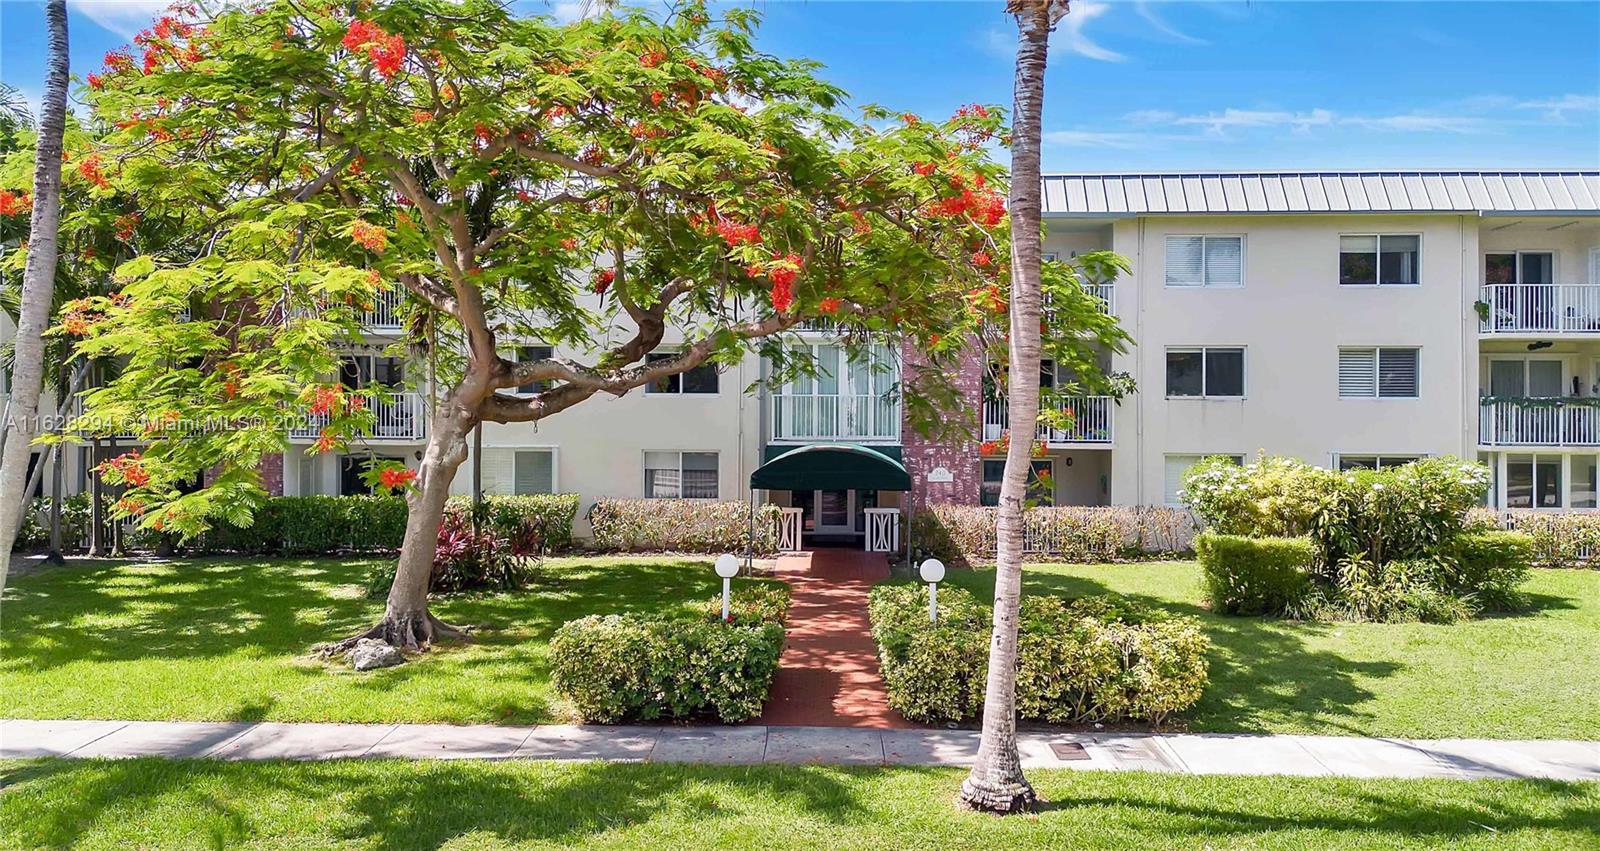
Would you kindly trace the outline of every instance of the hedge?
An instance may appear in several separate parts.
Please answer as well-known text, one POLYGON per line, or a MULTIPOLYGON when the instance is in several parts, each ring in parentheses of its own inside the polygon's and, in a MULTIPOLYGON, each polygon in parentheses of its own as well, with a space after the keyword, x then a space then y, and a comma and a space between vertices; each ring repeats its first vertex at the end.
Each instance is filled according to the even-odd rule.
MULTIPOLYGON (((1197 528, 1189 511, 1162 506, 1052 507, 1038 506, 1025 509, 1024 547, 1028 560, 1061 560, 1090 563, 1189 552, 1197 528)), ((956 565, 991 562, 996 552, 996 510, 992 507, 941 504, 916 512, 912 517, 913 545, 931 555, 956 565)))
MULTIPOLYGON (((1059 724, 1140 720, 1158 724, 1197 702, 1206 686, 1209 643, 1193 618, 1174 617, 1110 596, 1069 600, 1052 596, 1026 596, 1021 600, 1016 697, 1020 717, 1059 724)), ((977 716, 982 707, 986 682, 991 611, 964 589, 951 586, 939 589, 939 622, 929 623, 924 586, 903 584, 876 586, 871 593, 869 609, 890 706, 913 722, 963 721, 977 716)))
POLYGON ((1504 529, 1525 533, 1530 539, 1532 564, 1544 567, 1600 568, 1600 514, 1518 510, 1499 512, 1480 508, 1474 513, 1468 524, 1483 530, 1504 529))
POLYGON ((565 623, 556 632, 551 643, 552 680, 557 690, 572 702, 581 720, 591 723, 615 723, 627 720, 689 719, 711 715, 725 723, 739 723, 759 715, 766 701, 783 645, 789 591, 785 586, 753 585, 735 590, 733 616, 728 624, 720 622, 720 598, 702 605, 696 616, 593 615, 565 623))
POLYGON ((1457 537, 1452 545, 1441 590, 1470 597, 1477 607, 1491 611, 1514 611, 1525 607, 1526 600, 1518 588, 1526 578, 1536 557, 1539 544, 1537 537, 1517 531, 1499 530, 1464 534, 1457 537))
MULTIPOLYGON (((594 546, 602 551, 625 552, 664 552, 710 554, 746 552, 750 536, 749 504, 743 502, 688 499, 599 499, 592 507, 589 514, 594 546)), ((781 510, 773 504, 758 507, 755 522, 755 551, 757 555, 771 555, 777 552, 777 526, 781 510)))
POLYGON ((1206 596, 1213 611, 1226 614, 1253 615, 1264 614, 1281 615, 1303 601, 1311 586, 1311 570, 1316 559, 1316 547, 1308 537, 1275 537, 1255 538, 1206 532, 1196 537, 1195 546, 1206 596))
MULTIPOLYGON (((579 505, 579 494, 543 494, 539 495, 484 495, 479 519, 509 535, 516 535, 525 524, 530 524, 537 533, 545 552, 558 553, 570 550, 573 542, 572 529, 579 505)), ((448 501, 451 507, 465 509, 471 507, 471 497, 455 496, 448 501)))

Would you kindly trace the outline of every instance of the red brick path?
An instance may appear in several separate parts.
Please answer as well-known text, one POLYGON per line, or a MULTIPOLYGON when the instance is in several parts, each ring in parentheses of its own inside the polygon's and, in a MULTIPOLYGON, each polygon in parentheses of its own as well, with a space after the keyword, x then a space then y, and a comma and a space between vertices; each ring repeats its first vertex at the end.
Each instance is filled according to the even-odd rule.
POLYGON ((885 689, 881 678, 867 610, 869 589, 890 574, 885 555, 845 549, 823 549, 811 552, 785 555, 778 559, 777 574, 791 585, 793 591, 785 647, 765 710, 756 723, 772 725, 867 727, 907 727, 911 726, 888 706, 885 689))

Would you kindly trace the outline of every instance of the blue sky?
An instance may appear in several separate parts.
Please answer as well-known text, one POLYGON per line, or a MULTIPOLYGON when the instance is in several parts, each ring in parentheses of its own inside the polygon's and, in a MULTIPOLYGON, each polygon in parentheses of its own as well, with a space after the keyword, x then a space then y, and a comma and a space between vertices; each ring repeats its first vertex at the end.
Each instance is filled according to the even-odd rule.
MULTIPOLYGON (((1055 171, 1275 168, 1513 168, 1600 167, 1600 3, 1427 2, 1423 3, 1202 2, 1077 2, 1054 37, 1046 105, 1044 166, 1055 171)), ((848 90, 855 100, 938 117, 969 101, 1009 104, 1014 30, 1000 2, 754 2, 767 18, 758 40, 768 52, 820 60, 826 77, 848 90)), ((102 53, 126 42, 165 3, 148 0, 69 0, 75 74, 98 70, 102 53)), ((42 7, 31 0, 0 0, 0 77, 35 100, 42 83, 42 7)), ((525 5, 571 16, 577 2, 524 0, 525 5)))

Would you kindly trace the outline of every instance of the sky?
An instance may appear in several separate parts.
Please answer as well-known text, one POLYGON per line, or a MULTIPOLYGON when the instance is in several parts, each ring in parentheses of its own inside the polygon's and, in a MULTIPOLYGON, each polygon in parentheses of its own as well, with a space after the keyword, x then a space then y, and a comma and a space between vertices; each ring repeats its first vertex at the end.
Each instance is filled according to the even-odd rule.
MULTIPOLYGON (((1076 2, 1054 35, 1046 91, 1044 166, 1047 171, 1146 171, 1248 169, 1600 168, 1600 2, 1292 2, 1288 0, 1076 2)), ((852 100, 935 117, 970 102, 1009 105, 1016 35, 1001 2, 840 2, 746 1, 765 16, 757 43, 769 53, 822 61, 822 76, 851 93, 852 100)), ((127 42, 167 0, 68 0, 73 68, 78 77, 100 68, 102 54, 127 42)), ((0 77, 36 103, 42 86, 44 41, 42 4, 29 0, 0 0, 0 77)), ((570 19, 583 5, 569 0, 518 0, 524 8, 570 19)))

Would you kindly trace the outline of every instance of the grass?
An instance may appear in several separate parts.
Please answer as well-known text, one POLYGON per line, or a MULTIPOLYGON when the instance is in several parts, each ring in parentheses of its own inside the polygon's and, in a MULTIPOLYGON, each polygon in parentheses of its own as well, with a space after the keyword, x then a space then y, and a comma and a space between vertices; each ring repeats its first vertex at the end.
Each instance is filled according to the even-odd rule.
POLYGON ((721 590, 708 562, 690 559, 622 558, 548 559, 546 579, 526 591, 449 597, 435 601, 434 611, 448 622, 492 626, 468 645, 446 645, 397 668, 362 674, 306 656, 312 645, 354 633, 379 618, 383 601, 365 599, 360 585, 371 561, 207 559, 152 563, 85 563, 19 577, 6 589, 5 624, 0 646, 0 716, 24 718, 79 718, 389 722, 474 722, 529 723, 565 720, 567 711, 551 687, 547 644, 555 629, 568 620, 593 613, 658 611, 710 598, 721 590))
POLYGON ((953 800, 963 772, 950 769, 684 766, 604 763, 343 761, 320 763, 236 763, 151 760, 51 761, 0 764, 0 847, 144 848, 203 847, 404 849, 409 848, 980 848, 1593 848, 1600 785, 1546 781, 1369 780, 1175 776, 1149 773, 1035 771, 1031 778, 1048 804, 1036 817, 998 818, 957 811, 953 800))
MULTIPOLYGON (((1075 596, 1113 592, 1199 619, 1214 648, 1210 658, 1210 683, 1201 701, 1184 715, 1189 730, 1417 737, 1550 738, 1600 739, 1600 667, 1594 654, 1600 645, 1600 571, 1536 570, 1525 588, 1534 598, 1534 610, 1519 615, 1484 618, 1456 625, 1323 623, 1299 623, 1263 618, 1217 616, 1202 608, 1198 569, 1191 561, 1110 565, 1027 565, 1024 593, 1057 593, 1075 596)), ((947 580, 968 588, 984 599, 992 598, 993 570, 952 570, 947 580)))

